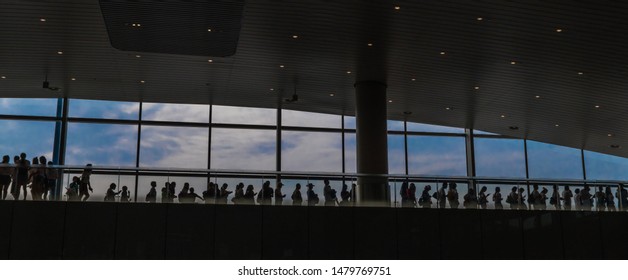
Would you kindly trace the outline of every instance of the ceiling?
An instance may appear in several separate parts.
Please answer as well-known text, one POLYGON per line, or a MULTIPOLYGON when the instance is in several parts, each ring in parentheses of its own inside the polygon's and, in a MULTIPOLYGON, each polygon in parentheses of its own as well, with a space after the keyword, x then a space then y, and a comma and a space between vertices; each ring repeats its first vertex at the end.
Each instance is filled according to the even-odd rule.
MULTIPOLYGON (((387 84, 389 118, 434 124, 469 128, 628 157, 628 118, 624 117, 628 103, 628 17, 628 4, 618 1, 520 1, 486 0, 393 1, 255 0, 246 1, 242 13, 239 40, 234 56, 216 57, 124 51, 113 48, 98 0, 54 1, 3 0, 0 4, 0 76, 0 97, 40 97, 67 96, 72 98, 183 103, 198 103, 275 108, 295 91, 300 95, 297 103, 281 104, 284 108, 308 111, 352 115, 354 111, 354 82, 365 80, 378 80, 387 84), (51 86, 62 88, 58 92, 42 89, 42 82, 47 74, 51 86)), ((198 20, 176 28, 208 30, 206 21, 198 20)), ((185 18, 191 16, 173 8, 171 18, 185 18)), ((204 1, 164 1, 185 5, 204 1)))

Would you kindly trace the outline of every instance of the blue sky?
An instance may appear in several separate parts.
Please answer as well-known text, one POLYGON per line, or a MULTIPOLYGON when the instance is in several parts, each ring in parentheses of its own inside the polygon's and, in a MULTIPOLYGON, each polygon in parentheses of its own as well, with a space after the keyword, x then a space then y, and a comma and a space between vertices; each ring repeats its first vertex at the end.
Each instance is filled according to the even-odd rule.
MULTIPOLYGON (((138 129, 137 125, 111 124, 70 123, 68 129, 66 163, 75 165, 92 164, 114 166, 135 166, 138 129)), ((143 125, 141 133, 140 166, 146 167, 187 168, 208 168, 209 132, 207 128, 143 125)), ((276 130, 215 128, 211 132, 211 160, 213 169, 264 170, 275 170, 276 130)), ((284 130, 282 136, 282 170, 309 172, 342 172, 342 138, 341 133, 290 131, 284 130)), ((466 176, 464 137, 408 136, 408 165, 410 174, 453 176, 466 176)), ((55 121, 0 120, 4 132, 0 140, 0 153, 12 156, 24 151, 31 158, 36 155, 52 156, 55 121)), ((476 138, 476 168, 479 176, 507 177, 525 177, 525 163, 522 140, 476 138)), ((530 177, 582 179, 580 150, 530 141, 528 145, 530 177)), ((137 119, 139 115, 138 103, 79 100, 70 100, 69 117, 109 119, 137 119)), ((209 105, 183 105, 144 103, 142 115, 145 120, 176 121, 209 123, 209 105)), ((276 125, 276 110, 223 106, 213 106, 212 118, 215 123, 276 125)), ((588 179, 628 180, 628 159, 589 152, 584 152, 588 179)), ((56 99, 6 99, 0 99, 1 114, 52 116, 56 114, 56 99)), ((284 110, 282 122, 288 126, 341 128, 341 116, 284 110)), ((389 135, 389 172, 393 174, 405 174, 404 149, 404 137, 400 135, 389 135)), ((348 132, 345 136, 345 172, 355 172, 355 135, 348 132)), ((464 133, 463 129, 408 123, 408 129, 414 131, 464 133)), ((205 188, 204 178, 177 178, 180 187, 185 180, 195 184, 199 193, 205 188)), ((103 194, 111 180, 117 183, 117 176, 103 176, 96 179, 103 194)), ((140 178, 140 199, 148 190, 149 178, 140 178)), ((389 121, 389 130, 403 130, 403 122, 389 121)), ((345 128, 355 128, 355 117, 345 117, 345 128)), ((289 194, 297 182, 287 181, 284 192, 289 194)), ((259 186, 262 181, 255 179, 243 180, 259 186)), ((122 183, 134 185, 134 179, 124 178, 122 183)), ((240 180, 229 178, 230 189, 240 180)), ((335 188, 340 192, 341 182, 332 182, 335 188)), ((322 187, 322 182, 314 182, 318 186, 322 187)))

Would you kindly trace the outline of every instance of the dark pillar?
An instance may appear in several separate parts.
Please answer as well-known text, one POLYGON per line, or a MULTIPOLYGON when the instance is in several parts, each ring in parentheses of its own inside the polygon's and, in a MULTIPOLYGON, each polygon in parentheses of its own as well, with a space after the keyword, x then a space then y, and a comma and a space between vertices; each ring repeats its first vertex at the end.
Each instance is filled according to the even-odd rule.
POLYGON ((356 122, 357 166, 357 173, 367 175, 358 177, 357 199, 358 205, 365 206, 390 206, 390 195, 388 191, 388 181, 386 177, 376 175, 388 174, 387 113, 386 84, 375 81, 361 81, 354 85, 356 92, 356 122))

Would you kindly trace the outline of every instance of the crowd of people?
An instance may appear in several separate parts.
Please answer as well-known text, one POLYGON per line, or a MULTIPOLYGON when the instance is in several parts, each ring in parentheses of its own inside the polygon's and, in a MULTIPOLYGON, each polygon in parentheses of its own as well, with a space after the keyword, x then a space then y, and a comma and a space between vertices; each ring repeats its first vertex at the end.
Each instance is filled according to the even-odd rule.
MULTIPOLYGON (((552 193, 545 187, 540 188, 539 184, 533 184, 531 190, 527 192, 525 188, 513 186, 511 192, 504 197, 500 187, 496 187, 493 194, 487 193, 488 188, 484 185, 478 193, 472 185, 463 197, 462 207, 469 209, 487 209, 489 204, 489 196, 495 209, 504 209, 504 203, 508 205, 510 209, 525 210, 545 210, 551 207, 556 210, 585 210, 590 211, 594 209, 598 211, 612 211, 628 209, 628 190, 620 184, 614 194, 610 186, 597 186, 597 191, 592 193, 591 186, 585 184, 582 189, 576 188, 572 193, 570 186, 564 185, 562 193, 557 185, 552 185, 552 193), (614 203, 616 199, 618 204, 614 203)), ((440 188, 431 194, 431 185, 426 185, 417 200, 415 183, 408 184, 404 182, 400 189, 401 203, 402 207, 412 207, 431 208, 434 203, 437 208, 446 208, 449 204, 449 208, 456 209, 460 207, 460 196, 455 182, 444 182, 440 188)))
POLYGON ((26 153, 22 153, 18 156, 14 156, 12 164, 9 155, 4 155, 0 164, 0 188, 1 192, 0 196, 2 200, 6 200, 10 192, 15 200, 19 200, 22 192, 23 194, 23 200, 26 200, 28 195, 28 189, 30 189, 32 200, 46 200, 51 199, 56 200, 55 194, 60 174, 59 170, 45 167, 54 163, 47 161, 46 156, 33 157, 32 162, 27 159, 26 153))

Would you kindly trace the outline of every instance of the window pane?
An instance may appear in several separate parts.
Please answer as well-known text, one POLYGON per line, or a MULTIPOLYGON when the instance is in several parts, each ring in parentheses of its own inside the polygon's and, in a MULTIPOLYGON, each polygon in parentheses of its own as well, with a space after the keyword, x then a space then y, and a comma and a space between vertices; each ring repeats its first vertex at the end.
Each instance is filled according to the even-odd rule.
POLYGON ((128 102, 108 101, 94 100, 72 99, 69 102, 69 117, 88 118, 115 119, 136 120, 138 119, 139 103, 135 102, 128 102))
POLYGON ((188 169, 207 169, 208 157, 208 148, 209 132, 208 128, 182 127, 160 126, 142 126, 140 149, 140 166, 153 167, 185 168, 188 169))
POLYGON ((212 134, 211 159, 211 169, 218 169, 255 170, 276 170, 276 130, 229 129, 212 128, 212 134))
POLYGON ((341 128, 341 116, 339 115, 326 114, 306 112, 289 110, 282 110, 282 126, 314 127, 333 128, 341 128))
POLYGON ((519 178, 526 178, 525 167, 525 153, 523 140, 511 139, 476 138, 474 139, 476 175, 481 176, 500 177, 519 178))
POLYGON ((0 114, 7 115, 17 115, 40 116, 46 116, 53 117, 57 115, 57 105, 58 99, 54 98, 47 99, 45 98, 0 98, 0 114))
POLYGON ((212 105, 212 123, 239 124, 275 125, 276 125, 277 115, 276 109, 255 108, 212 105))
POLYGON ((169 121, 188 122, 205 123, 209 123, 209 105, 183 104, 150 103, 142 103, 142 120, 161 121, 169 121))
POLYGON ((581 153, 579 149, 571 148, 549 144, 533 141, 528 141, 527 144, 528 154, 529 172, 530 178, 567 179, 583 179, 582 168, 581 153))
POLYGON ((357 168, 356 147, 356 134, 354 133, 346 133, 345 136, 345 172, 348 173, 356 173, 357 168))
POLYGON ((303 171, 342 172, 342 138, 341 133, 282 131, 282 171, 303 171))
POLYGON ((137 141, 137 125, 100 124, 84 123, 74 123, 70 122, 68 127, 66 161, 66 164, 73 165, 83 165, 89 163, 95 165, 118 166, 135 166, 137 141))
POLYGON ((388 131, 404 131, 404 122, 402 121, 396 121, 388 120, 387 123, 387 127, 388 131))
POLYGON ((427 136, 408 136, 408 150, 409 170, 410 174, 451 176, 466 176, 466 158, 465 137, 449 137, 427 136))
POLYGON ((353 116, 345 116, 344 119, 344 128, 347 129, 355 129, 356 127, 356 118, 353 116))
POLYGON ((405 167, 405 154, 404 135, 388 135, 388 156, 389 174, 406 174, 405 167))
POLYGON ((26 153, 29 160, 33 157, 44 155, 50 162, 52 160, 55 130, 56 122, 36 121, 6 120, 0 120, 0 125, 4 131, 0 139, 0 157, 6 154, 11 157, 11 163, 13 160, 13 156, 18 155, 23 152, 26 153))
POLYGON ((425 132, 449 133, 464 133, 464 128, 459 128, 443 126, 434 125, 408 122, 407 127, 408 131, 425 132))
POLYGON ((594 180, 628 180, 628 159, 622 157, 609 155, 588 151, 584 151, 586 171, 587 179, 594 180))

